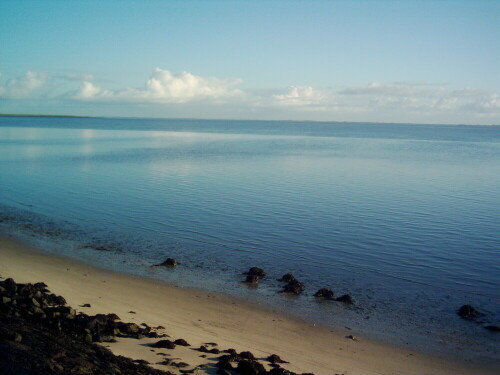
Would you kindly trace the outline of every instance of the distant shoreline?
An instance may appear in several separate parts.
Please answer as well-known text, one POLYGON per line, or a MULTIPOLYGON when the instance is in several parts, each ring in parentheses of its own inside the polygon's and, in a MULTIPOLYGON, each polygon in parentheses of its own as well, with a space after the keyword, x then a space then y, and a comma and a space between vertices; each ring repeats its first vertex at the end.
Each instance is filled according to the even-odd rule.
POLYGON ((48 117, 67 118, 93 118, 93 116, 87 116, 67 115, 52 115, 32 114, 0 114, 0 117, 48 117))
POLYGON ((242 119, 222 118, 166 117, 154 117, 114 116, 94 116, 72 115, 40 114, 0 114, 0 118, 4 117, 23 118, 28 117, 38 118, 36 117, 47 118, 77 118, 93 119, 97 118, 106 119, 124 119, 147 120, 171 120, 194 121, 230 121, 253 122, 265 122, 282 123, 286 122, 299 123, 337 124, 350 124, 355 125, 359 124, 368 125, 388 125, 411 126, 448 126, 489 127, 500 126, 500 124, 467 124, 435 123, 422 123, 400 122, 385 122, 377 121, 373 122, 369 121, 347 121, 333 120, 329 121, 309 120, 299 120, 289 119, 285 120, 265 119, 242 119))

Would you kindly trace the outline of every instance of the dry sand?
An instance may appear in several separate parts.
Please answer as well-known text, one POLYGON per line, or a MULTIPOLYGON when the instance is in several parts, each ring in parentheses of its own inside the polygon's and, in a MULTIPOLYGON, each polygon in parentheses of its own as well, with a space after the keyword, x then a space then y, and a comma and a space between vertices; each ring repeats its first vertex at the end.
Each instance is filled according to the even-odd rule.
MULTIPOLYGON (((354 340, 345 337, 345 333, 299 321, 219 295, 202 291, 178 288, 161 282, 108 271, 76 261, 43 253, 20 242, 0 236, 0 277, 13 277, 16 282, 45 282, 52 292, 65 297, 69 305, 88 314, 105 313, 116 313, 125 322, 145 323, 151 326, 165 326, 164 332, 174 339, 182 338, 188 341, 193 347, 177 347, 173 350, 152 348, 144 345, 156 339, 120 339, 115 343, 105 344, 116 354, 149 361, 156 368, 175 371, 172 367, 154 364, 166 358, 158 353, 167 353, 167 358, 176 358, 193 366, 205 363, 213 363, 216 356, 210 354, 205 358, 200 357, 201 353, 192 349, 208 342, 216 342, 219 349, 233 348, 239 351, 248 350, 261 359, 273 353, 290 362, 282 366, 297 373, 312 372, 316 374, 413 374, 417 375, 432 374, 495 374, 494 369, 466 362, 461 359, 450 361, 361 338, 354 340), (88 302, 92 308, 78 307, 88 302)), ((197 370, 196 374, 215 373, 213 366, 211 370, 197 370)))

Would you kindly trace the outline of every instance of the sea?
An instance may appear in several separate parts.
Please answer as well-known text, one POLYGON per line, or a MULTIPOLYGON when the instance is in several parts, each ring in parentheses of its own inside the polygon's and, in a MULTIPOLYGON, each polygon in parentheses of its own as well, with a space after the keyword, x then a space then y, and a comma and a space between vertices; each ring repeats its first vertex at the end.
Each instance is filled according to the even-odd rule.
POLYGON ((366 123, 173 119, 35 117, 0 117, 0 231, 20 237, 53 253, 85 261, 112 270, 151 278, 181 286, 226 294, 264 308, 275 310, 325 327, 444 356, 499 361, 500 334, 483 328, 488 325, 500 325, 500 126, 431 125, 366 123), (307 287, 301 296, 279 294, 284 284, 276 280, 289 271, 307 287), (337 296, 351 294, 354 305, 316 299, 313 295, 319 288, 331 288, 337 296), (268 275, 255 288, 244 283, 243 272, 254 266, 263 268, 268 275), (456 312, 463 304, 471 304, 483 314, 474 322, 461 319, 456 312), (181 263, 174 269, 152 267, 171 256, 181 263))

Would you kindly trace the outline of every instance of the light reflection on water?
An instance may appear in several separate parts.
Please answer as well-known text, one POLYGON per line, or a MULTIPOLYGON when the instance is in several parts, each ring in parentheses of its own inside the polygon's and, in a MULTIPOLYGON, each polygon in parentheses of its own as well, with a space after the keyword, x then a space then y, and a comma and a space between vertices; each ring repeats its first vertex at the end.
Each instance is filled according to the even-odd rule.
POLYGON ((154 126, 144 120, 115 120, 103 127, 102 120, 87 119, 83 128, 58 129, 72 123, 70 119, 53 119, 48 129, 47 119, 0 119, 0 203, 5 211, 21 209, 34 216, 30 219, 71 223, 79 234, 66 250, 73 256, 89 258, 108 267, 167 279, 183 285, 214 289, 262 301, 327 324, 346 324, 378 337, 397 332, 403 342, 411 326, 412 334, 442 346, 436 337, 431 339, 427 332, 438 329, 440 339, 455 337, 459 331, 465 340, 482 342, 477 350, 489 357, 499 356, 490 332, 456 318, 455 309, 464 303, 473 303, 487 313, 489 323, 500 324, 499 201, 500 175, 497 171, 500 147, 498 129, 462 128, 382 126, 353 130, 332 126, 313 135, 314 124, 301 128, 280 123, 262 131, 262 124, 225 124, 222 133, 219 125, 194 123, 180 126, 166 122, 161 130, 138 130, 154 126), (255 264, 263 267, 275 278, 290 270, 306 283, 308 295, 297 299, 275 296, 281 284, 269 279, 254 291, 240 286, 238 273, 255 264), (317 304, 311 296, 316 289, 327 286, 339 293, 352 292, 360 309, 350 311, 336 304, 317 304), (148 269, 169 254, 183 260, 183 269, 174 273, 148 269), (77 249, 87 242, 113 243, 123 251, 110 255, 77 249))

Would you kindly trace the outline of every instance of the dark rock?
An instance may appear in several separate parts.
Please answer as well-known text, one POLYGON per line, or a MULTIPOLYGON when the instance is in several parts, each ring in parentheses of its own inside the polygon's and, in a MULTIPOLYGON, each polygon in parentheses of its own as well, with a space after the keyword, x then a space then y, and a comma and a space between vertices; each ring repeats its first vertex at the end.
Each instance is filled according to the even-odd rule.
POLYGON ((157 266, 170 267, 175 267, 179 264, 176 259, 172 258, 167 258, 163 263, 159 264, 155 265, 157 266))
POLYGON ((460 317, 464 319, 471 320, 475 319, 476 318, 480 315, 479 311, 474 308, 473 306, 469 305, 463 305, 457 312, 460 317))
POLYGON ((50 294, 45 297, 45 300, 48 305, 64 305, 66 304, 66 300, 61 296, 58 296, 54 294, 50 294))
POLYGON ((176 346, 177 345, 173 342, 169 340, 161 340, 157 342, 150 345, 156 348, 161 348, 174 349, 176 346))
POLYGON ((325 288, 323 288, 319 290, 314 294, 315 297, 329 299, 333 299, 334 297, 334 293, 331 289, 325 288))
POLYGON ((292 280, 286 285, 285 286, 281 292, 282 293, 289 293, 298 295, 298 294, 302 293, 305 289, 305 285, 297 280, 292 280))
POLYGON ((292 372, 285 369, 278 367, 276 367, 272 369, 268 372, 268 375, 296 375, 296 374, 292 372))
POLYGON ((286 273, 288 274, 284 274, 278 281, 282 282, 286 282, 288 283, 297 279, 290 273, 286 273))
POLYGON ((250 360, 254 360, 256 359, 254 355, 250 352, 248 351, 244 351, 239 354, 239 355, 241 358, 250 360))
POLYGON ((49 293, 44 283, 30 284, 16 284, 12 279, 1 283, 2 295, 7 292, 11 303, 7 305, 0 304, 0 373, 34 375, 49 374, 72 374, 81 375, 92 374, 115 375, 172 375, 171 373, 149 368, 144 361, 134 362, 128 358, 116 356, 106 349, 92 343, 96 341, 112 341, 115 334, 120 333, 122 328, 135 332, 138 327, 137 336, 147 331, 134 324, 116 323, 114 314, 89 316, 83 313, 76 315, 75 310, 65 304, 64 298, 49 293))
POLYGON ((490 326, 485 326, 485 330, 486 329, 493 332, 500 332, 500 327, 495 325, 488 325, 490 326))
POLYGON ((256 267, 251 267, 248 272, 246 272, 247 275, 252 276, 256 276, 260 278, 262 278, 266 276, 266 274, 263 269, 256 267))
POLYGON ((135 363, 143 364, 145 365, 149 364, 149 362, 145 360, 141 359, 137 359, 132 361, 135 363))
POLYGON ((229 360, 225 359, 226 360, 220 360, 216 363, 216 367, 220 368, 218 369, 233 370, 233 366, 231 364, 229 360))
POLYGON ((219 368, 216 373, 216 374, 221 375, 232 375, 231 372, 224 369, 219 368))
POLYGON ((216 354, 220 354, 220 350, 216 348, 208 349, 206 346, 202 345, 198 348, 198 351, 206 353, 216 354))
POLYGON ((247 275, 245 282, 250 284, 257 285, 259 280, 259 276, 255 275, 247 275))
POLYGON ((86 303, 84 304, 82 304, 81 307, 84 307, 89 308, 92 306, 90 304, 86 303))
POLYGON ((120 320, 119 316, 113 313, 109 313, 111 314, 107 314, 108 319, 111 321, 120 320))
POLYGON ((95 250, 102 251, 112 251, 114 250, 114 246, 113 245, 105 244, 103 245, 99 245, 94 247, 95 250))
POLYGON ((175 344, 181 346, 191 346, 186 340, 182 339, 178 339, 174 341, 175 344))
POLYGON ((341 302, 347 304, 352 304, 353 302, 353 301, 352 297, 348 294, 341 295, 343 296, 337 298, 336 301, 341 302))
POLYGON ((250 360, 241 360, 238 364, 236 371, 240 374, 243 375, 259 375, 266 374, 266 371, 263 365, 256 361, 250 360))
POLYGON ((172 362, 171 365, 178 368, 183 368, 191 366, 187 363, 183 362, 172 362))
POLYGON ((241 356, 234 351, 234 349, 230 349, 231 351, 229 354, 223 355, 218 358, 220 361, 233 362, 237 362, 241 360, 242 359, 241 356))
POLYGON ((267 357, 267 359, 269 362, 274 364, 279 363, 289 363, 289 362, 282 360, 278 355, 274 354, 271 355, 267 357))

